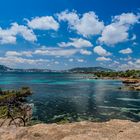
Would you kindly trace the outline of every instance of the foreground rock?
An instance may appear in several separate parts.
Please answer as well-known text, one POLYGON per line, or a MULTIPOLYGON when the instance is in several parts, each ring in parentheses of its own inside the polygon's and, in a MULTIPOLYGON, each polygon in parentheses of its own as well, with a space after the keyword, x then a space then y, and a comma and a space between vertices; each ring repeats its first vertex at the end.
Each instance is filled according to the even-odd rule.
POLYGON ((110 120, 112 121, 102 123, 86 122, 81 122, 66 124, 61 125, 53 124, 48 124, 50 125, 44 124, 38 124, 30 127, 20 128, 12 128, 14 127, 8 128, 0 128, 0 140, 139 140, 140 138, 140 123, 135 123, 130 121, 116 120, 110 120))

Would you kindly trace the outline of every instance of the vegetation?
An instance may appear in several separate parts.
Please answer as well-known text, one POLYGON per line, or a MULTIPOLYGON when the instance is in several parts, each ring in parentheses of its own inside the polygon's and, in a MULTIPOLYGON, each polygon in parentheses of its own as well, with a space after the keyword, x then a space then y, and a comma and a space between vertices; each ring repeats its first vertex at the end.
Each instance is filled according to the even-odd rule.
POLYGON ((70 69, 69 72, 80 73, 86 73, 99 72, 103 71, 106 72, 110 72, 114 70, 112 70, 107 68, 99 67, 78 67, 76 68, 70 69))
POLYGON ((2 91, 0 88, 0 102, 1 104, 9 102, 16 100, 19 100, 23 98, 24 97, 28 97, 26 96, 31 95, 31 91, 29 87, 22 87, 21 89, 17 90, 12 90, 2 91))
POLYGON ((18 107, 16 106, 17 102, 21 102, 21 103, 25 101, 25 97, 29 96, 32 93, 29 87, 22 87, 21 89, 17 90, 12 90, 2 91, 0 88, 0 116, 3 116, 8 109, 8 106, 6 105, 11 104, 9 105, 13 106, 13 114, 15 114, 19 111, 17 109, 18 107))
POLYGON ((94 72, 95 75, 100 78, 103 77, 109 77, 114 78, 118 77, 127 78, 140 78, 140 70, 128 70, 126 71, 113 71, 107 72, 109 71, 104 71, 94 72))

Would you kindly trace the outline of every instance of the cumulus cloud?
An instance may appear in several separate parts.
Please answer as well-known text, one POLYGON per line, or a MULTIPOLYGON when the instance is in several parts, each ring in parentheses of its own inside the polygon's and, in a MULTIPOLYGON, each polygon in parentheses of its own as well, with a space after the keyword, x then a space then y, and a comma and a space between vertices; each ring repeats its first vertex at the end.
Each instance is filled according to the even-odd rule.
POLYGON ((59 23, 51 16, 45 16, 41 17, 36 17, 30 21, 28 20, 27 19, 28 25, 29 27, 33 29, 46 30, 53 30, 57 31, 59 27, 59 23))
POLYGON ((112 54, 110 52, 106 51, 103 47, 99 46, 96 46, 93 50, 94 52, 101 56, 110 56, 112 54))
POLYGON ((120 24, 121 25, 129 25, 127 26, 131 25, 135 25, 133 24, 138 23, 140 16, 138 15, 133 14, 135 13, 121 13, 123 14, 114 17, 113 20, 115 22, 120 24))
POLYGON ((120 50, 119 53, 126 54, 134 53, 133 52, 131 48, 125 48, 127 49, 120 50))
POLYGON ((16 39, 15 35, 13 35, 8 29, 6 30, 2 30, 4 29, 0 28, 0 44, 15 44, 16 43, 16 39))
POLYGON ((92 11, 87 13, 85 13, 81 16, 76 13, 76 11, 69 12, 68 10, 62 12, 58 14, 57 14, 59 21, 67 21, 69 25, 69 28, 76 31, 79 34, 84 35, 82 36, 87 37, 92 35, 96 35, 100 34, 104 27, 104 23, 103 22, 99 20, 98 16, 92 11))
POLYGON ((116 24, 113 24, 106 26, 102 33, 102 35, 99 39, 100 42, 103 43, 107 45, 114 45, 118 43, 127 41, 128 37, 128 33, 127 30, 128 30, 125 26, 121 26, 116 24))
POLYGON ((76 48, 81 48, 88 47, 92 47, 93 46, 91 42, 87 40, 80 38, 70 38, 71 41, 66 43, 64 42, 59 43, 57 44, 61 47, 68 47, 72 46, 76 48))
POLYGON ((111 61, 111 58, 109 58, 102 56, 104 57, 99 57, 95 60, 98 61, 111 61))
POLYGON ((18 25, 17 23, 13 23, 11 29, 10 29, 13 34, 17 35, 21 35, 25 40, 33 42, 37 40, 36 36, 35 35, 32 30, 23 25, 18 25))
POLYGON ((8 29, 4 29, 0 28, 0 44, 15 44, 16 42, 17 35, 22 36, 24 39, 28 41, 33 42, 37 40, 36 36, 32 30, 23 25, 19 25, 16 23, 12 23, 10 28, 8 29))
POLYGON ((103 35, 99 38, 99 42, 101 43, 105 43, 104 44, 113 46, 113 45, 123 42, 127 41, 129 38, 129 31, 131 26, 139 22, 140 16, 138 15, 133 14, 135 13, 124 13, 118 16, 116 16, 112 19, 112 23, 106 26, 103 31, 102 34, 103 35))
POLYGON ((81 49, 80 52, 81 54, 86 55, 91 55, 92 53, 92 52, 87 50, 81 49))

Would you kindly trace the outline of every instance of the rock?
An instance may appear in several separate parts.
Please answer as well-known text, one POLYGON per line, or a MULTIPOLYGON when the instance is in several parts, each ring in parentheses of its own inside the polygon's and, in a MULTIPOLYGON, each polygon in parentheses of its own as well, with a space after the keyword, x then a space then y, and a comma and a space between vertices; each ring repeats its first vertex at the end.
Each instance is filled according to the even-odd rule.
POLYGON ((125 85, 122 89, 134 90, 138 90, 139 92, 140 88, 140 79, 122 79, 122 83, 125 85))
POLYGON ((139 80, 137 79, 124 79, 122 82, 125 84, 134 84, 139 83, 139 80))
POLYGON ((54 124, 38 124, 33 126, 25 127, 21 127, 17 128, 13 127, 6 127, 0 128, 0 140, 136 140, 140 139, 140 123, 122 120, 112 120, 108 122, 99 123, 93 122, 80 122, 61 124, 62 125, 54 124))
POLYGON ((140 86, 135 86, 134 89, 140 91, 140 86))

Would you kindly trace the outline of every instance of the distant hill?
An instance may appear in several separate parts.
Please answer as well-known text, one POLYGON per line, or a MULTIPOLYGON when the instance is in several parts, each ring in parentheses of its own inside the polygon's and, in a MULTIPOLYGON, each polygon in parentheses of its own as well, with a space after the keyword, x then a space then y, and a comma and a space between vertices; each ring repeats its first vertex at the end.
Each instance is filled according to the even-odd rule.
POLYGON ((12 68, 2 65, 0 65, 0 72, 51 72, 51 70, 47 69, 16 69, 12 68))
POLYGON ((3 65, 0 65, 0 72, 12 71, 13 69, 10 68, 3 65))
POLYGON ((67 70, 57 71, 46 69, 16 69, 12 68, 2 65, 0 65, 0 72, 63 72, 78 73, 83 73, 81 72, 87 73, 101 71, 113 71, 113 70, 101 67, 80 67, 67 70))
POLYGON ((100 67, 78 67, 76 68, 70 69, 69 72, 76 72, 76 73, 80 72, 83 73, 81 72, 87 73, 94 72, 105 71, 109 71, 107 72, 112 71, 114 70, 106 68, 100 67))

